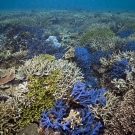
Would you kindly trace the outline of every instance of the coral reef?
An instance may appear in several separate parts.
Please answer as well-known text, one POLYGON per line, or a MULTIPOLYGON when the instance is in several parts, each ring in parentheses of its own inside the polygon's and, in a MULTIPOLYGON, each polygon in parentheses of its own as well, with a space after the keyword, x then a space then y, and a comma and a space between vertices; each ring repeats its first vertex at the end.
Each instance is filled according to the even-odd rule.
POLYGON ((135 51, 135 41, 129 41, 131 42, 127 42, 127 44, 120 49, 123 51, 135 51))
POLYGON ((48 10, 14 11, 10 12, 1 11, 0 18, 0 62, 1 66, 0 75, 0 116, 1 120, 0 129, 0 134, 5 135, 20 135, 24 134, 35 135, 39 134, 42 135, 96 135, 135 135, 134 125, 135 119, 134 113, 135 79, 135 25, 135 16, 134 12, 112 11, 86 11, 80 12, 82 9, 72 10, 61 10, 46 9, 48 10), (18 130, 23 127, 23 128, 18 134, 18 130))
POLYGON ((115 112, 118 106, 118 102, 120 101, 120 97, 115 96, 114 94, 108 91, 107 90, 104 94, 104 95, 106 99, 106 103, 102 106, 98 105, 98 104, 95 106, 89 105, 90 108, 95 115, 95 117, 99 118, 97 119, 102 119, 103 121, 104 126, 108 126, 108 124, 114 115, 115 112))
POLYGON ((45 131, 47 130, 50 131, 50 129, 53 129, 54 132, 58 132, 62 134, 63 132, 65 135, 72 134, 88 134, 90 133, 91 135, 98 134, 99 130, 102 126, 100 122, 96 122, 94 118, 94 116, 88 107, 84 107, 81 111, 76 111, 72 109, 70 110, 69 115, 68 117, 64 118, 63 119, 64 113, 65 111, 66 113, 67 107, 66 109, 62 108, 64 107, 63 104, 59 104, 61 103, 61 100, 56 102, 58 105, 58 110, 57 110, 57 106, 53 107, 56 108, 54 111, 54 109, 47 111, 49 112, 44 111, 41 115, 40 123, 42 128, 41 129, 45 131), (58 113, 59 115, 54 115, 58 113), (59 114, 59 112, 60 112, 62 113, 59 114), (59 106, 60 105, 62 106, 59 106))
POLYGON ((104 88, 102 89, 92 89, 88 91, 87 89, 86 91, 86 87, 84 83, 79 82, 75 82, 74 85, 74 87, 72 91, 71 90, 71 95, 69 96, 72 96, 75 101, 79 102, 80 105, 84 105, 85 106, 89 104, 95 105, 98 104, 103 105, 106 101, 106 100, 103 94, 104 94, 105 90, 104 88))

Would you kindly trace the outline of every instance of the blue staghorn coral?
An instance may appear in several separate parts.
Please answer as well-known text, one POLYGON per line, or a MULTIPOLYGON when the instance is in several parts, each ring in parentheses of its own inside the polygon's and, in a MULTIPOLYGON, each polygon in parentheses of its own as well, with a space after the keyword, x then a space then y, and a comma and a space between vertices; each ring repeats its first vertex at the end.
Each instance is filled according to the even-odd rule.
POLYGON ((110 75, 112 78, 117 78, 118 79, 122 77, 123 77, 124 74, 126 70, 130 70, 131 68, 128 64, 128 62, 126 58, 124 58, 120 61, 116 61, 113 65, 112 63, 110 75))
POLYGON ((75 47, 75 53, 74 51, 75 56, 75 60, 77 64, 81 69, 83 74, 86 76, 90 73, 90 54, 86 48, 80 46, 76 46, 78 47, 75 47))
MULTIPOLYGON (((22 25, 16 26, 9 29, 6 34, 7 38, 11 39, 10 40, 10 43, 13 43, 10 45, 10 49, 14 52, 20 51, 20 49, 23 50, 28 50, 28 58, 31 58, 40 54, 49 54, 55 56, 56 59, 58 59, 62 57, 65 51, 63 47, 62 46, 58 46, 59 43, 48 42, 46 39, 49 37, 44 34, 44 32, 45 30, 37 26, 22 25)), ((9 48, 9 43, 7 47, 9 48)))
POLYGON ((134 30, 130 28, 128 28, 119 32, 119 37, 122 38, 126 38, 135 32, 134 31, 134 30))
POLYGON ((97 90, 95 89, 91 89, 89 92, 86 88, 85 84, 79 81, 74 83, 74 87, 71 93, 71 97, 73 97, 75 101, 79 102, 80 106, 74 108, 75 111, 67 106, 62 99, 59 100, 54 103, 54 107, 48 111, 43 111, 42 115, 41 113, 40 125, 45 131, 45 129, 49 130, 50 128, 54 130, 54 131, 64 135, 76 135, 74 134, 81 135, 98 135, 99 131, 102 126, 101 122, 98 122, 95 118, 94 114, 92 113, 90 109, 87 105, 91 104, 93 105, 100 104, 98 105, 103 105, 106 101, 105 97, 104 96, 105 89, 101 89, 97 90), (76 123, 75 120, 76 114, 77 116, 77 121, 79 121, 79 123, 76 123), (67 117, 68 113, 70 115, 67 117), (71 110, 73 111, 71 114, 71 110), (69 111, 70 109, 70 113, 69 111), (79 114, 79 118, 78 116, 79 114))
POLYGON ((128 43, 124 46, 123 46, 121 50, 124 51, 135 51, 135 41, 131 41, 127 42, 128 43))
POLYGON ((104 94, 105 90, 106 90, 105 88, 101 89, 92 89, 88 91, 86 88, 85 84, 81 82, 75 82, 74 85, 74 87, 71 93, 71 96, 75 97, 74 98, 74 100, 78 101, 80 104, 81 105, 85 106, 90 104, 94 105, 98 104, 103 105, 106 101, 106 100, 103 94, 104 94))

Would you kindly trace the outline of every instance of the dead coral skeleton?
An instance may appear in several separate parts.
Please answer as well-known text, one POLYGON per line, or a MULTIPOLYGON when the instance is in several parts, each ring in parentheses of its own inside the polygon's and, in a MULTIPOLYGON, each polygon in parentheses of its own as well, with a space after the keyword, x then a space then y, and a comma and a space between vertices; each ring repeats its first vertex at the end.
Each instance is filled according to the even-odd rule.
POLYGON ((74 111, 76 110, 71 109, 68 117, 64 118, 63 119, 62 123, 67 122, 65 121, 70 121, 71 123, 71 124, 70 128, 74 130, 74 124, 78 125, 76 126, 82 125, 81 120, 82 122, 82 118, 80 116, 80 112, 78 111, 74 111))

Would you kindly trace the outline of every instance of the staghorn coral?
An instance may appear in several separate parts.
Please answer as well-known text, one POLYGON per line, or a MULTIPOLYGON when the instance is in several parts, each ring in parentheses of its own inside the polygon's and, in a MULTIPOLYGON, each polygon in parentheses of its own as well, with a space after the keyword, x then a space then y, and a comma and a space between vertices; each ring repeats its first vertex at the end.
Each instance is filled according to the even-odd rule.
POLYGON ((71 46, 72 47, 68 47, 66 52, 65 53, 62 58, 65 59, 70 59, 75 57, 74 51, 76 50, 71 46))
POLYGON ((111 65, 111 70, 110 74, 111 78, 117 78, 118 79, 123 77, 124 76, 126 69, 127 71, 131 69, 131 68, 128 64, 128 62, 126 58, 122 58, 124 59, 121 59, 121 61, 117 61, 111 65))
POLYGON ((134 51, 130 51, 122 52, 119 51, 117 55, 117 53, 114 53, 107 58, 102 57, 101 59, 100 57, 100 62, 102 67, 107 67, 111 66, 114 62, 119 61, 123 58, 126 58, 128 60, 129 64, 129 65, 133 63, 134 59, 133 59, 135 56, 135 52, 134 51))
POLYGON ((71 90, 71 95, 69 96, 73 97, 74 100, 78 102, 79 102, 80 105, 86 106, 90 104, 94 105, 98 104, 102 105, 105 104, 106 100, 103 94, 104 94, 104 93, 106 89, 105 88, 99 89, 92 89, 88 91, 86 88, 86 85, 83 83, 78 81, 74 83, 74 86, 72 92, 71 90))
POLYGON ((112 119, 110 120, 106 130, 105 131, 104 135, 129 135, 127 134, 134 135, 135 133, 135 123, 134 125, 135 121, 135 90, 133 89, 129 90, 124 96, 124 100, 120 102, 120 105, 119 103, 118 108, 112 119))
POLYGON ((27 97, 25 101, 20 106, 20 107, 22 110, 22 116, 20 120, 19 121, 19 125, 22 126, 23 126, 30 123, 31 121, 38 120, 40 116, 40 114, 43 110, 44 109, 49 109, 53 106, 54 98, 53 94, 56 88, 57 80, 58 82, 57 77, 60 76, 60 72, 58 70, 54 70, 50 75, 42 77, 36 76, 31 76, 33 75, 28 76, 28 89, 29 89, 26 95, 27 97), (31 103, 29 104, 28 105, 28 100, 31 103))
POLYGON ((98 104, 94 106, 90 105, 89 106, 92 111, 98 119, 102 119, 105 126, 107 126, 110 121, 112 118, 117 108, 119 100, 119 97, 117 97, 112 93, 108 91, 107 90, 104 94, 104 95, 106 99, 106 103, 102 106, 98 105, 98 104))
POLYGON ((134 61, 135 53, 130 51, 125 51, 127 52, 122 52, 114 53, 110 56, 107 58, 101 58, 100 60, 101 64, 101 68, 97 70, 100 71, 104 71, 102 72, 101 73, 102 77, 100 79, 101 85, 106 87, 107 85, 108 89, 109 89, 117 93, 119 93, 123 94, 130 89, 134 88, 135 87, 134 82, 135 78, 134 69, 134 65, 135 67, 134 61))
POLYGON ((18 123, 17 123, 20 116, 20 112, 18 108, 12 103, 14 103, 12 99, 9 101, 7 100, 6 102, 2 101, 0 103, 0 121, 1 119, 0 128, 0 133, 1 135, 14 134, 18 131, 19 127, 18 123))
POLYGON ((62 100, 59 100, 55 102, 55 104, 54 108, 48 111, 43 111, 42 115, 41 113, 40 126, 39 131, 44 131, 44 135, 46 135, 47 129, 49 133, 52 129, 54 133, 55 131, 60 132, 58 133, 67 135, 72 134, 72 135, 76 134, 80 135, 85 134, 97 135, 99 131, 99 130, 102 126, 102 124, 101 123, 96 121, 94 116, 90 110, 87 106, 82 109, 80 110, 82 111, 77 111, 73 109, 70 110, 69 113, 67 111, 68 108, 67 107, 63 102, 62 100), (66 116, 68 117, 64 118, 63 117, 66 113, 69 114, 66 116))
POLYGON ((131 41, 127 42, 128 43, 124 46, 122 46, 121 50, 124 51, 135 51, 135 41, 131 41))
POLYGON ((119 32, 119 37, 122 38, 126 38, 135 32, 134 31, 132 28, 128 28, 119 32))

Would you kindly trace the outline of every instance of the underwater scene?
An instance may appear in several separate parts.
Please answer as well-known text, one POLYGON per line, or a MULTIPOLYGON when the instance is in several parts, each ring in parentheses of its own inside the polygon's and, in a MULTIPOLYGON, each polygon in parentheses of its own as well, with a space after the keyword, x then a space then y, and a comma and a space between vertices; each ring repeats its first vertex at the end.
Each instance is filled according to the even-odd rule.
POLYGON ((112 1, 104 0, 19 0, 1 0, 0 3, 0 135, 135 135, 135 0, 112 1))

